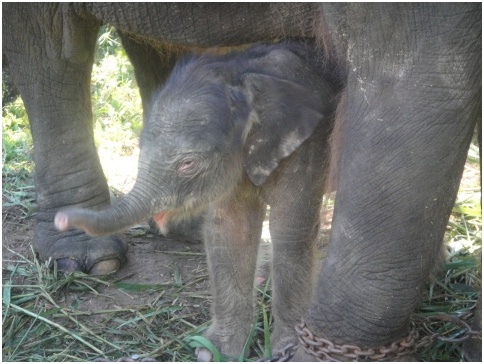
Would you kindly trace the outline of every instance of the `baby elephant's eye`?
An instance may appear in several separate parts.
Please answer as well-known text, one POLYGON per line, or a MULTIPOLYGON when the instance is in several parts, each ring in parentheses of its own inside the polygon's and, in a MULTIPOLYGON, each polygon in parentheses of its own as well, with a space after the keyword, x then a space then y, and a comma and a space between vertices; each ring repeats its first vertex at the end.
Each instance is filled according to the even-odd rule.
POLYGON ((182 177, 190 177, 196 174, 199 168, 199 160, 195 158, 189 158, 191 159, 186 159, 180 162, 180 163, 177 169, 178 174, 182 177))

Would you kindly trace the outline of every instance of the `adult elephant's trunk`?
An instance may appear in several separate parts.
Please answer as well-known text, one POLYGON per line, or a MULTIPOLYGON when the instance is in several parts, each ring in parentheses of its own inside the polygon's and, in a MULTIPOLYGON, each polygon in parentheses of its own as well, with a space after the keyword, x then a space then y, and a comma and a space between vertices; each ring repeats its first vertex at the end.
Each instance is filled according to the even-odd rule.
POLYGON ((83 230, 90 235, 96 236, 103 235, 107 235, 126 228, 148 219, 155 213, 154 206, 151 199, 147 198, 145 194, 139 194, 136 187, 120 201, 111 207, 100 211, 95 211, 82 208, 72 208, 57 212, 55 219, 55 225, 58 230, 65 231, 74 228, 78 228, 83 230))

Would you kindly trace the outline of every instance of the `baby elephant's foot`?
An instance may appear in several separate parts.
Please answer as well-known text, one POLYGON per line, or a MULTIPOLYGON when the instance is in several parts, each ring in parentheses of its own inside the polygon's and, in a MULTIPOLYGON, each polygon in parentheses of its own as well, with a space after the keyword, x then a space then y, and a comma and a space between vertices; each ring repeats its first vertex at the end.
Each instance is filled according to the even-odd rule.
MULTIPOLYGON (((237 327, 233 324, 221 325, 223 324, 212 324, 204 335, 217 349, 217 350, 230 359, 237 360, 241 355, 250 330, 250 326, 247 326, 247 322, 237 321, 237 327), (238 326, 242 323, 243 327, 238 326)), ((213 361, 213 357, 209 350, 202 348, 198 348, 195 353, 197 357, 197 361, 205 362, 209 361, 213 361)))
POLYGON ((44 222, 38 222, 36 228, 33 241, 34 248, 41 260, 46 260, 51 259, 57 263, 57 269, 67 273, 77 271, 88 273, 94 275, 104 275, 112 273, 120 269, 126 260, 127 245, 124 241, 117 237, 91 237, 78 230, 73 230, 65 232, 60 232, 56 230, 52 223, 44 222))
POLYGON ((295 346, 298 342, 297 334, 294 328, 295 324, 293 325, 276 325, 273 333, 271 336, 271 343, 272 353, 273 357, 279 357, 284 355, 291 346, 295 346))

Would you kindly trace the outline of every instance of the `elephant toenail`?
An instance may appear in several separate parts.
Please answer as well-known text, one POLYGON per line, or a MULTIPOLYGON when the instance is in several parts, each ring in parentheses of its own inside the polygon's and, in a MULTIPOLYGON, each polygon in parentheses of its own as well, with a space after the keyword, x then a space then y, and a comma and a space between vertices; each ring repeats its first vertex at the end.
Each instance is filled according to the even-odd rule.
POLYGON ((204 348, 197 348, 195 351, 195 353, 197 357, 197 361, 200 362, 211 362, 213 358, 211 352, 208 350, 204 348))
POLYGON ((56 264, 57 262, 57 270, 62 272, 69 273, 75 272, 78 271, 82 271, 82 267, 80 263, 76 260, 68 258, 59 258, 61 259, 57 259, 56 264))
POLYGON ((103 260, 99 262, 94 264, 91 268, 89 273, 92 275, 107 275, 116 272, 121 266, 121 262, 117 259, 110 259, 106 260, 103 260))

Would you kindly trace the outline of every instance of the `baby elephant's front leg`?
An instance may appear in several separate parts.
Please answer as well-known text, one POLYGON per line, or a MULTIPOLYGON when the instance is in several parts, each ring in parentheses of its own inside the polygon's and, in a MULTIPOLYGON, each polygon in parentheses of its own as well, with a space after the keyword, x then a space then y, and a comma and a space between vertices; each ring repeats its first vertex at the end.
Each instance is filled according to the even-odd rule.
MULTIPOLYGON (((217 348, 222 354, 237 358, 241 354, 254 319, 254 283, 258 249, 266 206, 260 202, 256 194, 245 194, 237 194, 223 201, 212 208, 208 215, 204 231, 205 239, 205 245, 209 269, 212 298, 212 323, 205 335, 217 348)), ((198 356, 199 361, 211 360, 211 356, 205 351, 199 351, 198 356)))

